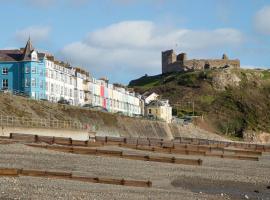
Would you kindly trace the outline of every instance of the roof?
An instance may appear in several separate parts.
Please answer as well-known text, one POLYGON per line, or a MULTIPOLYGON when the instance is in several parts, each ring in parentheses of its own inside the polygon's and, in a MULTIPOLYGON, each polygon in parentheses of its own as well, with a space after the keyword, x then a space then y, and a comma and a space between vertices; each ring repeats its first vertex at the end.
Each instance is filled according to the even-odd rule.
MULTIPOLYGON (((20 49, 6 50, 0 50, 0 61, 27 61, 31 60, 31 54, 34 50, 32 43, 30 39, 30 37, 25 47, 25 48, 20 49)), ((39 55, 39 57, 41 56, 43 55, 39 55)))
POLYGON ((154 106, 159 107, 164 106, 168 106, 168 104, 166 102, 158 100, 154 100, 150 102, 147 106, 151 107, 154 106))
POLYGON ((29 38, 25 47, 22 55, 22 59, 20 60, 25 60, 23 61, 28 60, 26 61, 31 60, 31 54, 34 50, 32 43, 30 38, 29 38))
POLYGON ((146 92, 142 94, 142 97, 144 100, 153 95, 156 95, 158 98, 159 95, 157 93, 153 92, 146 91, 146 92))
POLYGON ((17 49, 13 50, 0 50, 0 61, 20 61, 22 56, 22 52, 23 53, 21 50, 17 49))

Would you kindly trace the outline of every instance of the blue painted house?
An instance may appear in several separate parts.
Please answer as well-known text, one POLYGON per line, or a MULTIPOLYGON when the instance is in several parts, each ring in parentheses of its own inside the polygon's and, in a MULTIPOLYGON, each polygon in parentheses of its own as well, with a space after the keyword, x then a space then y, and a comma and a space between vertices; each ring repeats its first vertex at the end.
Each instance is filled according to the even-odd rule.
POLYGON ((45 59, 46 57, 44 53, 39 53, 33 48, 30 38, 24 48, 12 50, 0 50, 0 90, 8 90, 14 92, 21 92, 35 99, 41 99, 46 98, 46 85, 45 81, 46 77, 45 59))
POLYGON ((15 93, 23 93, 34 99, 45 99, 52 102, 57 102, 64 100, 72 105, 76 105, 83 106, 84 104, 88 104, 105 108, 110 112, 121 112, 129 116, 142 114, 141 109, 140 99, 133 94, 129 93, 124 87, 118 87, 108 84, 108 80, 104 79, 98 80, 92 77, 90 78, 89 72, 77 67, 72 66, 68 63, 56 60, 52 54, 36 51, 33 46, 29 38, 25 47, 20 49, 6 50, 0 50, 0 91, 6 90, 15 93))

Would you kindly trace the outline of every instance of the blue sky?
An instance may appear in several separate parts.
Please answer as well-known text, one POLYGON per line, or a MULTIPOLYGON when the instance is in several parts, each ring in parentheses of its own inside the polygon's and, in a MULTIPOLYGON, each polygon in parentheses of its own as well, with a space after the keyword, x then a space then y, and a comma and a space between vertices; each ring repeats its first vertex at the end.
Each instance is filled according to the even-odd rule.
POLYGON ((240 58, 242 67, 270 67, 270 0, 1 0, 0 15, 2 22, 0 37, 0 49, 23 47, 29 35, 30 35, 37 49, 51 52, 59 59, 87 68, 95 77, 107 76, 112 82, 128 83, 132 79, 137 78, 145 74, 153 75, 161 73, 161 51, 174 48, 179 53, 183 51, 187 53, 189 58, 220 58, 224 52, 231 58, 240 58))

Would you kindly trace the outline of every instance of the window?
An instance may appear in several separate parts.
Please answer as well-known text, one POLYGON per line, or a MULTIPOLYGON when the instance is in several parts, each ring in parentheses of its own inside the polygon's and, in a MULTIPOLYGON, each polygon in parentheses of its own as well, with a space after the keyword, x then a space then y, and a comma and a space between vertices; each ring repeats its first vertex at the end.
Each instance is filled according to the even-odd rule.
POLYGON ((64 91, 64 95, 67 96, 67 88, 65 86, 64 91))
POLYGON ((4 88, 8 88, 8 79, 3 79, 2 82, 2 87, 4 88))
POLYGON ((30 87, 30 81, 27 77, 25 80, 25 87, 30 87))
POLYGON ((36 67, 34 66, 32 66, 31 71, 32 73, 36 73, 36 67))
POLYGON ((51 82, 51 91, 53 94, 54 90, 54 86, 51 82))
POLYGON ((2 70, 2 74, 5 75, 9 74, 8 73, 8 68, 3 68, 2 70))
POLYGON ((30 73, 30 68, 31 67, 27 66, 25 68, 25 73, 30 73))
POLYGON ((55 79, 55 72, 53 71, 51 71, 51 78, 54 79, 55 79))
POLYGON ((34 78, 32 78, 31 82, 31 86, 34 87, 36 87, 36 79, 34 78))
POLYGON ((149 109, 149 113, 150 115, 152 111, 150 110, 152 109, 149 109))
POLYGON ((56 93, 59 94, 60 92, 60 86, 58 85, 56 85, 56 93))
POLYGON ((40 81, 40 88, 43 89, 44 87, 44 82, 42 81, 40 81))
POLYGON ((70 89, 70 97, 72 97, 72 89, 70 89))

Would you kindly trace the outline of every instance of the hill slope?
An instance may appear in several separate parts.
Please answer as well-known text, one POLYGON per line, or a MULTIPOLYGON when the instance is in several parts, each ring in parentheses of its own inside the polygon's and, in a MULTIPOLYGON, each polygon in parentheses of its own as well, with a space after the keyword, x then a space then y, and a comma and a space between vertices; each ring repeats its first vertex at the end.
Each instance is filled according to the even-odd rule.
POLYGON ((129 86, 134 88, 137 92, 143 92, 147 91, 156 92, 164 98, 168 98, 174 106, 174 114, 181 116, 192 113, 192 107, 190 102, 194 102, 194 110, 196 115, 203 115, 206 123, 200 125, 205 126, 215 132, 232 135, 232 136, 243 137, 243 134, 249 132, 260 132, 258 131, 270 132, 270 70, 231 69, 219 69, 193 72, 179 73, 175 73, 153 76, 145 76, 130 82, 129 86))
MULTIPOLYGON (((69 135, 76 134, 70 137, 77 137, 82 136, 82 132, 87 133, 88 129, 80 130, 46 129, 42 126, 28 123, 29 124, 21 123, 28 118, 35 120, 55 120, 50 122, 53 123, 57 120, 64 121, 66 120, 79 122, 92 128, 96 131, 97 135, 108 136, 135 137, 161 138, 170 139, 177 137, 189 137, 220 140, 225 139, 220 136, 198 128, 192 125, 184 126, 173 124, 169 124, 159 121, 148 120, 140 118, 133 118, 105 112, 97 111, 86 108, 82 108, 74 106, 64 105, 42 101, 38 101, 22 97, 9 94, 0 93, 0 124, 1 130, 0 135, 4 135, 13 132, 36 134, 45 133, 50 135, 57 136, 56 132, 63 136, 65 132, 69 135), (9 123, 9 127, 7 124, 6 115, 10 118, 17 117, 15 124, 9 123)), ((89 134, 83 134, 84 139, 89 134)))

